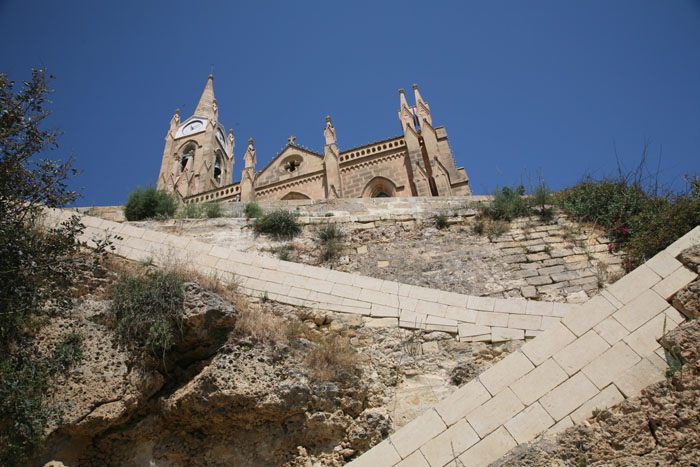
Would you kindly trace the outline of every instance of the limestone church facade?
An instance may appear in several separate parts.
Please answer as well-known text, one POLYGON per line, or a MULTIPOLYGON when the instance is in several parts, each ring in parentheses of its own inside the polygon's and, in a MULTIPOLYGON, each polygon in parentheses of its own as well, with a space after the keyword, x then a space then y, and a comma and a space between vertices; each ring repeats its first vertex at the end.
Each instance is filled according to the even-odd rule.
POLYGON ((343 150, 339 148, 335 130, 330 117, 326 117, 323 135, 325 142, 322 154, 297 146, 294 137, 290 138, 287 146, 260 171, 256 169, 257 157, 253 138, 249 139, 244 154, 241 181, 233 184, 235 139, 231 128, 227 134, 224 127, 218 120, 218 104, 214 96, 213 77, 209 76, 205 88, 193 115, 182 121, 178 109, 171 120, 156 188, 176 193, 184 203, 219 201, 250 201, 258 199, 316 199, 372 197, 465 196, 471 194, 468 176, 463 167, 456 167, 444 126, 434 127, 429 104, 421 98, 417 85, 413 86, 415 105, 409 106, 403 89, 399 90, 400 106, 398 114, 403 134, 364 146, 343 150))

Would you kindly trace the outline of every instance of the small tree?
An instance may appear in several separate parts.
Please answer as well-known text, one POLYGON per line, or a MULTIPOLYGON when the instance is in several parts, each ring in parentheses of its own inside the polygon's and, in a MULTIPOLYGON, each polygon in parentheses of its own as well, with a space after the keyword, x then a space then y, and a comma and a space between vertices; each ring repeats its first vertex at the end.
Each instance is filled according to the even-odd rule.
POLYGON ((77 173, 71 166, 71 161, 36 160, 35 156, 57 148, 58 129, 44 129, 45 118, 51 113, 45 107, 49 91, 46 70, 32 70, 32 78, 17 91, 6 74, 0 74, 0 465, 14 465, 21 462, 40 441, 47 425, 60 414, 42 398, 49 386, 49 377, 63 366, 56 364, 57 355, 45 355, 38 351, 29 337, 31 328, 37 326, 41 316, 62 311, 71 305, 71 287, 76 277, 75 259, 80 246, 76 239, 83 229, 76 217, 48 230, 40 229, 43 207, 61 207, 75 200, 78 195, 67 188, 66 181, 77 173))
POLYGON ((161 190, 156 190, 152 185, 148 185, 146 188, 138 187, 128 195, 128 200, 124 208, 125 217, 130 221, 136 221, 155 218, 169 218, 173 216, 177 207, 177 203, 174 197, 168 192, 161 190))

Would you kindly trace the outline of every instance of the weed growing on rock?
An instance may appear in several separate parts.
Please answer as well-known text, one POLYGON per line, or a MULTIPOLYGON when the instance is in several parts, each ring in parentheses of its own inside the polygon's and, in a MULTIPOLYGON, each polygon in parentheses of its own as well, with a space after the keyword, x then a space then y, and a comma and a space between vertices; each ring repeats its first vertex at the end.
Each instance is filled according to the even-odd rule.
POLYGON ((264 307, 254 307, 244 300, 237 302, 237 308, 239 313, 234 330, 237 335, 242 336, 248 336, 257 341, 262 342, 266 342, 277 345, 286 343, 290 334, 288 322, 282 317, 276 315, 269 311, 264 307))
POLYGON ((447 219, 447 215, 443 213, 440 213, 433 216, 433 221, 436 228, 441 230, 446 228, 448 225, 447 219))
POLYGON ((244 212, 246 219, 257 218, 262 217, 263 211, 258 204, 254 202, 249 202, 251 203, 247 203, 244 209, 244 212))
POLYGON ((291 249, 289 245, 285 244, 278 247, 275 250, 278 258, 281 260, 285 261, 289 261, 291 249))
POLYGON ((329 223, 327 224, 321 224, 316 228, 315 233, 323 248, 322 259, 324 261, 330 261, 336 258, 342 250, 345 234, 341 228, 335 223, 329 223))
POLYGON ((223 217, 223 210, 220 204, 216 202, 211 202, 209 203, 205 203, 204 207, 205 211, 206 218, 218 218, 223 217))
POLYGON ((198 219, 204 217, 204 208, 202 204, 193 203, 189 203, 184 205, 176 212, 176 218, 189 219, 198 219))
POLYGON ((509 223, 505 221, 492 221, 487 224, 485 228, 485 232, 491 242, 504 234, 509 231, 510 227, 509 223))
POLYGON ((307 356, 305 362, 312 370, 314 379, 318 381, 338 381, 346 379, 354 374, 357 369, 358 360, 356 352, 351 347, 349 341, 346 337, 331 334, 323 338, 319 343, 307 356))
POLYGON ((122 345, 133 350, 149 350, 153 356, 164 356, 174 343, 175 334, 181 329, 184 299, 183 278, 175 273, 166 273, 157 270, 140 276, 124 277, 113 287, 113 299, 110 310, 116 320, 116 333, 122 345))
POLYGON ((297 214, 282 210, 277 210, 263 215, 255 220, 253 224, 254 231, 259 234, 267 234, 278 239, 291 239, 301 233, 301 226, 297 220, 297 214))
POLYGON ((523 196, 525 192, 524 187, 522 185, 515 187, 504 187, 493 191, 493 199, 491 203, 479 206, 484 216, 494 220, 509 221, 517 217, 525 216, 529 214, 528 205, 527 201, 523 196))
POLYGON ((485 223, 482 221, 477 221, 476 223, 472 225, 472 232, 476 235, 483 235, 485 231, 485 223))

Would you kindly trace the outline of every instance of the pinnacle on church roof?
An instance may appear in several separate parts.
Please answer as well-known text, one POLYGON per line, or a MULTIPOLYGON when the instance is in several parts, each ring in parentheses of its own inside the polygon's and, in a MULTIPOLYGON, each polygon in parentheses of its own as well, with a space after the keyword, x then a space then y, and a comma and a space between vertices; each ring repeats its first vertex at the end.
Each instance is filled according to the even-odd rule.
POLYGON ((403 108, 403 106, 409 107, 408 106, 408 104, 406 100, 405 93, 404 89, 402 87, 400 90, 399 88, 400 100, 400 107, 403 108))
POLYGON ((210 74, 198 104, 195 110, 194 115, 211 118, 214 116, 214 104, 216 100, 214 96, 213 81, 213 75, 210 74))
POLYGON ((412 86, 414 91, 414 95, 416 103, 416 105, 419 101, 423 101, 418 89, 418 85, 417 84, 413 84, 412 86))

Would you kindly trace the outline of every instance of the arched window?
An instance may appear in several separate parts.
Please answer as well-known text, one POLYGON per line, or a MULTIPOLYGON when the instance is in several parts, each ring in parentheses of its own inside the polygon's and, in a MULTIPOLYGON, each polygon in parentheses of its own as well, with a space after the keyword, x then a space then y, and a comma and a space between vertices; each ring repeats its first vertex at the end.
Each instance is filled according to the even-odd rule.
POLYGON ((221 185, 222 175, 222 165, 221 158, 219 153, 217 153, 214 165, 214 179, 218 187, 219 186, 221 185))
POLYGON ((182 151, 180 157, 180 172, 184 171, 190 159, 193 159, 194 157, 196 146, 194 143, 189 143, 191 144, 186 145, 182 151))
POLYGON ((392 197, 396 196, 396 184, 387 178, 381 177, 375 177, 366 185, 362 193, 362 197, 369 198, 377 198, 392 197))

